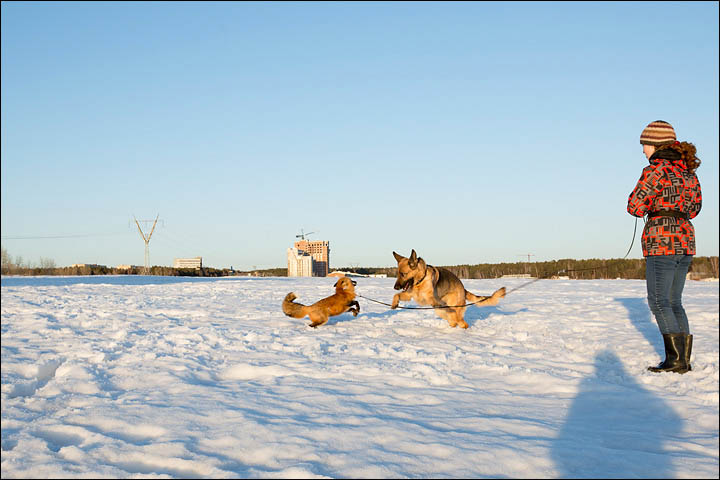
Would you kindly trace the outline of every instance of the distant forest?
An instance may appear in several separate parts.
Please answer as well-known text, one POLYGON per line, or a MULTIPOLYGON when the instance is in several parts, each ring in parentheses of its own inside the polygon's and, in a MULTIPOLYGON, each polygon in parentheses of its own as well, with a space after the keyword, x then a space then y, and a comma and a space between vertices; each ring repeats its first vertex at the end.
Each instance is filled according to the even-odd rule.
MULTIPOLYGON (((591 259, 585 260, 563 259, 554 261, 442 266, 464 279, 493 279, 508 275, 526 275, 537 278, 548 278, 567 277, 571 279, 645 279, 645 259, 591 259)), ((135 266, 129 269, 120 269, 97 265, 74 267, 56 267, 51 260, 42 259, 39 266, 25 264, 21 259, 12 260, 3 247, 2 252, 2 275, 142 275, 144 268, 135 266)), ((287 276, 287 268, 278 268, 244 271, 203 267, 198 269, 183 269, 161 266, 154 266, 149 269, 148 275, 173 276, 212 277, 237 276, 278 277, 287 276)), ((718 256, 708 257, 700 257, 696 256, 693 260, 690 271, 690 279, 718 278, 718 256)), ((345 267, 333 269, 367 275, 372 274, 385 274, 389 277, 396 277, 397 271, 396 267, 345 267)))
MULTIPOLYGON (((451 271, 461 279, 490 279, 499 278, 506 275, 526 275, 537 278, 549 278, 566 277, 573 279, 645 279, 645 259, 591 259, 585 260, 563 259, 554 261, 538 262, 526 262, 445 266, 435 265, 451 271)), ((718 278, 718 257, 699 257, 695 256, 690 269, 690 277, 694 279, 713 278, 718 278)), ((345 268, 337 270, 352 271, 362 274, 384 273, 391 277, 395 277, 398 269, 393 268, 345 268)))

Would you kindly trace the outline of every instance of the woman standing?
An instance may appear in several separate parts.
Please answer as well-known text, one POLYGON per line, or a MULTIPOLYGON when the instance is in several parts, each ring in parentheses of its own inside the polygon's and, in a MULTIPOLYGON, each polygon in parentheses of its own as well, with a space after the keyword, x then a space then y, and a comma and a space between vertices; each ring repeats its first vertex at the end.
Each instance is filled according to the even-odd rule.
POLYGON ((642 174, 628 200, 627 212, 636 217, 647 216, 642 238, 643 255, 646 259, 646 280, 649 306, 656 320, 663 338, 666 359, 657 366, 647 368, 653 372, 668 372, 685 373, 691 369, 690 360, 693 338, 689 331, 688 319, 682 304, 682 294, 688 269, 696 252, 694 228, 690 220, 698 215, 702 206, 701 188, 695 172, 701 162, 696 156, 696 147, 691 143, 677 141, 674 129, 669 123, 659 120, 649 124, 643 131, 639 139, 650 165, 643 169, 642 174))

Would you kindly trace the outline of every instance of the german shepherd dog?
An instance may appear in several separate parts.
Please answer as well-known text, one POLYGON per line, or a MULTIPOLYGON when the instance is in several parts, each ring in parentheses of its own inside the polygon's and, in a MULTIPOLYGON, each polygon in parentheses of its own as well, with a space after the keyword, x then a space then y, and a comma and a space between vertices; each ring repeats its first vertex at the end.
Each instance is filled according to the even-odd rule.
POLYGON ((312 323, 308 325, 314 328, 326 323, 330 316, 335 316, 349 311, 356 317, 360 311, 359 303, 355 300, 355 288, 356 282, 347 277, 341 277, 335 284, 335 294, 320 300, 309 306, 306 306, 293 301, 298 297, 292 292, 287 295, 282 304, 282 309, 285 314, 293 318, 303 318, 308 315, 312 323))
POLYGON ((434 306, 437 315, 446 320, 452 328, 458 326, 467 329, 468 325, 464 319, 466 301, 475 303, 479 306, 490 306, 497 305, 500 298, 504 298, 506 290, 504 286, 489 296, 477 296, 467 291, 458 277, 448 270, 427 265, 423 258, 418 258, 414 249, 408 259, 392 251, 398 265, 397 277, 394 289, 403 291, 394 295, 391 308, 396 309, 400 300, 405 301, 413 299, 420 305, 434 306))

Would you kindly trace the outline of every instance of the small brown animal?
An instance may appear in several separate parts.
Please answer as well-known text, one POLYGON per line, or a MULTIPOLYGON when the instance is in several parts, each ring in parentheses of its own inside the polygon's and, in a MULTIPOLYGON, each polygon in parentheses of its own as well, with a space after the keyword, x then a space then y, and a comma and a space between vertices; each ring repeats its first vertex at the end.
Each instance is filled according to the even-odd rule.
POLYGON ((360 311, 359 303, 355 300, 355 292, 354 288, 356 282, 347 277, 341 277, 335 284, 335 294, 320 300, 309 306, 307 306, 294 302, 297 297, 293 292, 287 294, 282 304, 282 310, 288 316, 295 318, 302 318, 308 315, 312 323, 308 325, 314 328, 327 322, 330 316, 334 316, 339 315, 348 311, 352 312, 353 316, 357 316, 360 311))
POLYGON ((408 259, 392 251, 398 265, 397 279, 393 289, 403 291, 394 295, 391 306, 392 310, 397 308, 400 300, 405 301, 413 299, 420 305, 434 306, 436 314, 447 321, 451 327, 459 326, 463 328, 469 328, 464 319, 466 301, 475 303, 479 306, 489 306, 498 305, 499 299, 505 296, 505 287, 500 288, 490 296, 477 296, 467 291, 458 277, 448 270, 427 265, 423 258, 418 258, 414 249, 408 259))

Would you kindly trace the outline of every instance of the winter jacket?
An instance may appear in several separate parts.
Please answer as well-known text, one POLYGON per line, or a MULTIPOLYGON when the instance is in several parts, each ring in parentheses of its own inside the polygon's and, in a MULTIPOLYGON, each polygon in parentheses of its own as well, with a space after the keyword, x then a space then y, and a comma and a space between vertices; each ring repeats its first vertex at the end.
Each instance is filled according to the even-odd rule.
POLYGON ((665 210, 684 212, 688 219, 666 216, 660 216, 649 219, 645 225, 642 236, 643 256, 674 255, 695 255, 696 249, 694 228, 689 219, 695 218, 701 210, 702 202, 701 189, 697 176, 689 171, 680 154, 673 149, 662 149, 650 157, 650 165, 644 168, 641 176, 635 188, 629 196, 627 210, 632 216, 641 217, 650 212, 665 210))

